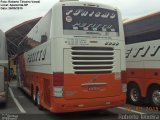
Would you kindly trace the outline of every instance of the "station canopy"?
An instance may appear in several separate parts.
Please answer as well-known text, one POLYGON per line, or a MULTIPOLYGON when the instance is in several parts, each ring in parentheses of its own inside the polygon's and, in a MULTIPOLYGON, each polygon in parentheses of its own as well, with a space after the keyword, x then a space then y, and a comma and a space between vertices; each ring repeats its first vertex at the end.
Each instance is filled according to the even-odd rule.
POLYGON ((9 57, 13 57, 17 55, 18 51, 18 47, 23 39, 35 25, 40 19, 42 17, 38 17, 40 18, 37 18, 30 20, 24 22, 18 25, 17 25, 14 27, 5 32, 6 37, 7 41, 8 49, 8 53, 9 57))

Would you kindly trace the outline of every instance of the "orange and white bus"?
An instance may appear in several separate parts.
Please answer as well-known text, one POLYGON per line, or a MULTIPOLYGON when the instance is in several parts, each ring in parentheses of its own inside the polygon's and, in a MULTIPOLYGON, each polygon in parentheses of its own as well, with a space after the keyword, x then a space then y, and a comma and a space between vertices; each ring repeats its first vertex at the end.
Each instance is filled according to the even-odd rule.
POLYGON ((123 25, 120 13, 118 9, 105 5, 85 2, 73 1, 61 1, 54 5, 44 17, 39 21, 22 41, 19 47, 18 66, 18 70, 20 87, 24 89, 33 99, 38 106, 45 108, 53 112, 69 112, 102 109, 119 106, 125 104, 125 99, 126 85, 121 83, 121 71, 125 71, 125 49, 123 25))
POLYGON ((127 21, 124 24, 124 28, 126 41, 126 45, 127 71, 125 75, 125 82, 126 82, 128 86, 127 91, 127 95, 129 102, 135 104, 139 104, 143 102, 144 101, 148 101, 150 103, 155 106, 160 106, 160 22, 159 24, 160 18, 160 12, 155 13, 151 14, 139 18, 127 21), (143 100, 143 98, 146 98, 146 100, 143 100))

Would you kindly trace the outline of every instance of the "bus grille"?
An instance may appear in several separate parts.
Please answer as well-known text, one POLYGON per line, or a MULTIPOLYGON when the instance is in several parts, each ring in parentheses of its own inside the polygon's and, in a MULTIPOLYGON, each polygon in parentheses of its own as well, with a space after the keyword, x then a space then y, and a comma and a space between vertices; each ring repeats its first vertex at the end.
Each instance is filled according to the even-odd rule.
POLYGON ((114 57, 114 49, 111 47, 72 47, 72 51, 71 52, 73 68, 76 74, 95 74, 110 73, 112 72, 114 61, 113 63, 114 57))

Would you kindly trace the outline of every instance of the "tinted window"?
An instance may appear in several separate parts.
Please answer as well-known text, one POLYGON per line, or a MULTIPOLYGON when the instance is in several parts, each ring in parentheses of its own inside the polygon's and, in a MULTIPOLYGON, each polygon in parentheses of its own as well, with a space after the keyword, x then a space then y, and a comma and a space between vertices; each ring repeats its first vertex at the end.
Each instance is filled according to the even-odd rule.
POLYGON ((154 31, 142 34, 131 36, 126 36, 125 38, 126 44, 130 44, 144 42, 155 40, 160 39, 160 30, 156 31, 154 31))
POLYGON ((64 34, 94 34, 102 32, 107 33, 108 32, 117 33, 118 35, 119 31, 118 16, 117 11, 101 8, 92 7, 76 6, 63 6, 62 10, 63 12, 63 24, 64 34))
POLYGON ((160 22, 159 24, 160 18, 160 14, 156 14, 156 15, 148 17, 148 18, 141 19, 137 21, 129 23, 124 25, 124 29, 126 41, 126 44, 130 44, 149 41, 160 39, 160 22))

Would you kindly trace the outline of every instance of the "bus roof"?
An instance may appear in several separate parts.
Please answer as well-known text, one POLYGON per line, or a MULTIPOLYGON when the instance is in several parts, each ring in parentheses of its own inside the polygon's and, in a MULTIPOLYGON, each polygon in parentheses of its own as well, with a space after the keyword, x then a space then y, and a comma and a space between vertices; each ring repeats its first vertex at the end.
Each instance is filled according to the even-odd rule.
POLYGON ((124 25, 130 24, 135 22, 139 21, 150 18, 155 16, 159 16, 160 15, 160 11, 152 13, 150 13, 150 14, 138 17, 126 20, 125 22, 124 20, 124 25))
POLYGON ((160 22, 159 24, 160 18, 160 12, 155 12, 157 13, 153 13, 142 17, 139 17, 139 18, 127 21, 124 24, 124 28, 125 36, 133 36, 141 34, 147 34, 145 33, 160 31, 160 22))

